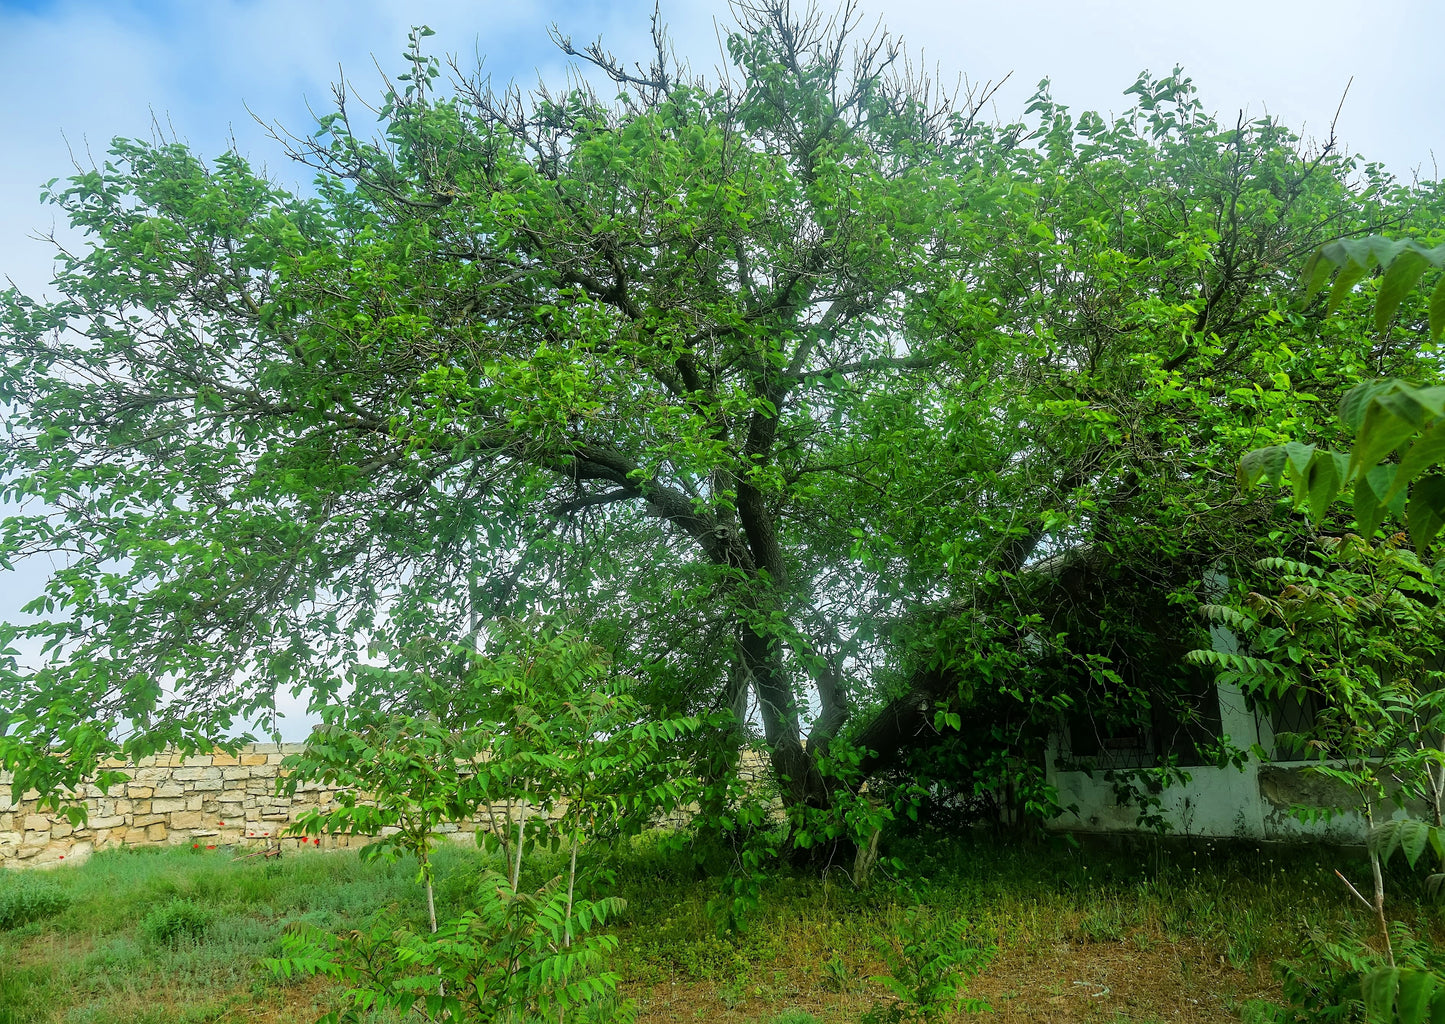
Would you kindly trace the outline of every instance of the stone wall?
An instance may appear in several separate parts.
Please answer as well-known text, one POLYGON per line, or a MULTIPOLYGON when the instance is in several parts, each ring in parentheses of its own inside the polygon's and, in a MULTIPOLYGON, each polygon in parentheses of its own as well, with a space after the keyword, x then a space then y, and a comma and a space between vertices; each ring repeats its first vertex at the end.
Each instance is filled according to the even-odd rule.
MULTIPOLYGON (((302 751, 304 744, 256 744, 234 755, 216 754, 184 757, 164 754, 145 758, 133 765, 106 761, 105 767, 122 769, 131 779, 104 792, 91 785, 84 796, 89 818, 83 827, 73 827, 64 815, 39 810, 37 792, 26 792, 18 804, 11 802, 11 775, 0 771, 0 870, 81 863, 96 850, 126 846, 173 846, 294 851, 302 847, 333 849, 366 843, 370 837, 321 835, 318 841, 285 836, 286 828, 309 809, 328 806, 337 790, 316 784, 302 784, 293 797, 277 796, 276 786, 285 756, 302 751)), ((511 808, 497 807, 474 822, 446 823, 438 831, 471 841, 477 828, 506 827, 511 808)), ((741 773, 752 785, 762 786, 769 772, 764 758, 754 751, 744 752, 741 773)), ((677 825, 690 817, 688 808, 660 824, 677 825)))
MULTIPOLYGON (((105 766, 123 769, 131 778, 103 793, 95 786, 86 787, 87 823, 75 828, 64 815, 39 811, 36 792, 25 793, 18 804, 11 801, 11 776, 0 772, 0 868, 38 867, 82 861, 96 850, 126 846, 166 845, 297 850, 304 840, 281 834, 306 810, 331 803, 335 790, 312 784, 300 786, 293 798, 275 795, 283 758, 302 749, 302 744, 257 744, 232 755, 219 753, 198 756, 156 755, 130 765, 110 761, 105 766)), ((324 836, 306 843, 326 850, 365 841, 365 837, 324 836)), ((443 830, 471 835, 474 824, 446 825, 443 830)))

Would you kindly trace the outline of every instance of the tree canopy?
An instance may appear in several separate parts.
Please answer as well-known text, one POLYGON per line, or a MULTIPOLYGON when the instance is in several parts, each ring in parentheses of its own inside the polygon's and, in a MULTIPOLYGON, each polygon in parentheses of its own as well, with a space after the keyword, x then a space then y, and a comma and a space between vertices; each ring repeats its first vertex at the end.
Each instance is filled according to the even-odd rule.
POLYGON ((1105 729, 1189 688, 1190 616, 1208 568, 1246 552, 1276 516, 1273 498, 1238 494, 1233 465, 1261 445, 1335 437, 1334 405, 1350 386, 1377 375, 1435 382, 1436 361, 1416 340, 1430 314, 1423 293, 1408 293, 1376 329, 1367 295, 1343 294, 1340 316, 1300 300, 1306 258, 1331 239, 1388 230, 1439 234, 1439 183, 1405 184, 1324 142, 1305 143, 1272 119, 1216 121, 1182 72, 1136 78, 1122 115, 1072 114, 1042 82, 1021 119, 998 124, 982 116, 990 90, 951 95, 913 73, 897 40, 780 0, 737 4, 727 78, 711 82, 677 63, 660 31, 654 58, 636 66, 556 37, 616 93, 503 89, 430 55, 419 29, 371 124, 344 87, 313 135, 276 137, 316 173, 312 194, 288 193, 229 152, 208 163, 174 142, 117 140, 104 163, 46 189, 86 243, 57 253, 55 302, 0 293, 3 496, 22 507, 5 521, 0 556, 62 556, 29 623, 6 625, 5 638, 42 644, 43 664, 0 674, 0 759, 29 784, 74 784, 104 752, 210 741, 290 688, 329 701, 372 649, 399 649, 418 636, 463 642, 483 617, 531 612, 561 613, 642 681, 660 713, 735 708, 740 732, 758 726, 790 803, 824 805, 835 783, 819 762, 840 740, 861 749, 863 772, 906 766, 951 738, 956 777, 985 788, 1042 757, 1044 736, 1067 714, 1105 729))

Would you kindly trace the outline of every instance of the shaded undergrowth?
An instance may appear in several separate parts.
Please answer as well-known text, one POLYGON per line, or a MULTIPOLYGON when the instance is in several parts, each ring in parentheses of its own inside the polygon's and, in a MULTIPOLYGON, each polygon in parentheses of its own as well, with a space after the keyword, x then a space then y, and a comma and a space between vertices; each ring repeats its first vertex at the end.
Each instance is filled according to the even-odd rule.
MULTIPOLYGON (((687 846, 647 839, 601 865, 587 880, 595 892, 615 892, 629 903, 615 927, 621 942, 614 967, 644 1004, 657 986, 690 985, 705 1005, 694 1016, 766 1021, 788 1014, 864 1005, 881 969, 878 937, 893 934, 912 906, 961 923, 967 940, 1001 951, 986 987, 1006 999, 1041 979, 1016 977, 1067 954, 1071 965, 1107 949, 1236 972, 1239 991, 1222 993, 1222 1007, 1232 1015, 1269 980, 1271 964, 1296 953, 1305 929, 1328 935, 1370 937, 1369 913, 1352 905, 1333 871, 1356 869, 1349 854, 1327 849, 1145 843, 1108 849, 1053 840, 1028 841, 971 835, 911 843, 895 852, 909 867, 861 892, 840 872, 777 871, 762 879, 760 905, 741 932, 721 933, 714 907, 723 890, 721 880, 700 876, 687 846)), ((0 903, 44 905, 46 912, 0 931, 0 1024, 312 1020, 330 1004, 324 982, 282 985, 260 969, 261 960, 278 954, 283 928, 300 920, 335 929, 363 927, 381 912, 422 929, 427 913, 413 863, 363 864, 354 853, 304 853, 273 862, 234 859, 225 851, 140 850, 99 854, 78 868, 0 876, 0 903)), ((437 853, 439 917, 466 910, 474 885, 493 861, 479 850, 456 845, 437 853)), ((1403 874, 1393 879, 1393 913, 1423 936, 1438 936, 1440 912, 1424 901, 1418 880, 1403 874)), ((550 867, 544 860, 531 870, 540 882, 550 867)))

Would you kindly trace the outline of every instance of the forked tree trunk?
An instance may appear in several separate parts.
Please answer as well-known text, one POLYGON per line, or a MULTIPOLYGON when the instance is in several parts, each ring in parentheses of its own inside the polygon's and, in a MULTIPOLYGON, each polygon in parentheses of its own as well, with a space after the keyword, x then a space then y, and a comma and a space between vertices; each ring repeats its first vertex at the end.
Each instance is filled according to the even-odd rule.
POLYGON ((791 682, 770 640, 746 625, 742 631, 742 648, 746 666, 755 686, 766 741, 771 750, 771 761, 784 805, 790 807, 805 806, 828 807, 831 801, 827 786, 814 760, 803 745, 797 704, 791 682))

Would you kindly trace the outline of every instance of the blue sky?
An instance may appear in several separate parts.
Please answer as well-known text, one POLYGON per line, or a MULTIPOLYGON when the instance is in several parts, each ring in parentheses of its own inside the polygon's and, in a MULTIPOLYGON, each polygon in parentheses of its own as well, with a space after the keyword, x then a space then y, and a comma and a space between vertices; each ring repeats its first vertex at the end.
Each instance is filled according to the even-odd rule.
MULTIPOLYGON (((282 182, 297 184, 308 175, 288 161, 247 111, 301 133, 330 103, 330 87, 343 69, 354 94, 371 99, 379 94, 377 63, 394 75, 411 25, 425 22, 438 32, 431 42, 469 67, 480 52, 495 78, 558 82, 567 66, 546 35, 554 21, 581 43, 601 36, 611 51, 646 59, 651 0, 564 3, 548 0, 199 0, 160 3, 131 0, 0 0, 0 168, 0 273, 32 293, 44 291, 49 278, 49 250, 27 236, 52 229, 52 211, 36 203, 40 183, 71 172, 71 153, 101 155, 113 135, 150 137, 153 117, 204 154, 216 154, 234 138, 240 150, 282 182)), ((1255 116, 1271 112, 1305 134, 1324 135, 1348 80, 1355 79, 1339 121, 1339 136, 1354 150, 1384 162, 1398 174, 1435 177, 1434 154, 1445 160, 1445 114, 1438 51, 1445 34, 1445 4, 1434 0, 1378 0, 1371 7, 1341 0, 1148 0, 1017 0, 1001 3, 895 0, 863 4, 870 25, 879 15, 951 83, 961 73, 978 82, 1014 75, 995 102, 998 117, 1017 117, 1040 77, 1052 77, 1056 99, 1076 109, 1122 110, 1123 91, 1144 67, 1163 74, 1178 63, 1197 81, 1205 105, 1230 121, 1241 107, 1255 116)), ((663 3, 678 51, 702 71, 718 63, 718 26, 731 22, 724 2, 663 3)), ((0 579, 0 618, 9 617, 40 588, 46 567, 33 565, 0 579)))
MULTIPOLYGON (((46 250, 24 236, 50 227, 50 212, 35 204, 38 183, 70 171, 69 150, 100 153, 113 135, 148 136, 153 115, 205 154, 224 149, 233 133, 242 151, 285 182, 300 178, 247 112, 304 132, 314 110, 325 111, 340 67, 362 97, 378 94, 376 61, 394 74, 409 25, 425 22, 438 32, 432 43, 468 63, 480 52, 493 76, 532 84, 539 74, 555 82, 566 69, 545 31, 555 21, 582 42, 600 35, 616 53, 645 56, 650 1, 560 3, 553 0, 189 0, 0 0, 0 138, 0 270, 28 289, 42 289, 48 277, 46 250)), ((865 6, 869 19, 880 15, 950 81, 961 72, 978 81, 1014 75, 996 102, 1000 117, 1016 116, 1040 77, 1052 76, 1056 98, 1076 108, 1121 109, 1123 90, 1143 67, 1163 73, 1179 62, 1200 86, 1206 104, 1230 120, 1237 109, 1277 114, 1295 128, 1323 134, 1349 78, 1355 78, 1339 124, 1345 142, 1405 175, 1417 168, 1432 177, 1432 148, 1445 149, 1445 104, 1439 103, 1438 41, 1445 38, 1445 5, 1431 0, 1382 0, 1369 9, 1339 0, 1219 0, 1207 5, 1151 0, 1044 0, 991 3, 896 0, 865 6)), ((716 21, 729 22, 726 4, 710 1, 662 7, 680 50, 702 69, 717 63, 716 21)))

